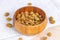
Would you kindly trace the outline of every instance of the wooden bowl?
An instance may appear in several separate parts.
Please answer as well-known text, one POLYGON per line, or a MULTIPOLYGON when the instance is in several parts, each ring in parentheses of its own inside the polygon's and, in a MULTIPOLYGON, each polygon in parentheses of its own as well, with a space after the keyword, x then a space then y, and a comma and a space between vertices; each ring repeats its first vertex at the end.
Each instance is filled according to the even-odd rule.
POLYGON ((39 33, 45 29, 47 22, 46 14, 45 13, 42 9, 32 6, 25 6, 27 7, 23 7, 17 10, 14 15, 14 19, 13 22, 14 26, 18 32, 19 32, 26 35, 34 35, 39 33), (31 11, 39 13, 43 16, 44 20, 39 24, 34 26, 29 26, 21 24, 18 22, 17 22, 16 18, 17 14, 19 14, 21 12, 25 12, 26 11, 31 12, 31 11))

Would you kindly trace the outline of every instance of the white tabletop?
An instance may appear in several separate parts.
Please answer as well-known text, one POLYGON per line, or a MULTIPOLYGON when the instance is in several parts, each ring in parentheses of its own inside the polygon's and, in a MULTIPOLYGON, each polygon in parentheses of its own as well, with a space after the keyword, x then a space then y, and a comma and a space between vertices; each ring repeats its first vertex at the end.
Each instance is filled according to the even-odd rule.
MULTIPOLYGON (((16 31, 14 27, 13 28, 9 28, 5 26, 7 22, 6 19, 6 17, 4 17, 4 13, 7 12, 11 13, 10 14, 10 16, 8 16, 13 18, 13 16, 16 10, 22 7, 27 6, 27 4, 29 1, 27 0, 0 0, 0 40, 16 40, 20 37, 21 37, 25 40, 30 40, 34 37, 36 36, 26 36, 21 34, 16 31)), ((51 16, 55 17, 54 18, 55 21, 56 19, 56 23, 54 24, 50 24, 48 20, 48 22, 46 28, 58 25, 60 25, 60 18, 59 20, 60 16, 60 11, 59 13, 60 10, 58 6, 57 8, 57 3, 54 3, 57 1, 47 0, 37 0, 39 1, 35 0, 30 0, 30 1, 32 4, 32 5, 40 8, 44 10, 47 16, 47 19, 51 16)), ((11 22, 12 24, 12 21, 11 22)))

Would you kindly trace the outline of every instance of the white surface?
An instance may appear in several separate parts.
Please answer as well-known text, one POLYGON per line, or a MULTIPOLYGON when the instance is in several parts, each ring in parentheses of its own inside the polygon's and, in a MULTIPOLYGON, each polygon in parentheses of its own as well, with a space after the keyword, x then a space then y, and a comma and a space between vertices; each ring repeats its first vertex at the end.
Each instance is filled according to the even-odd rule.
POLYGON ((58 26, 51 27, 47 29, 35 37, 31 39, 34 40, 41 40, 41 38, 46 36, 47 38, 47 40, 60 40, 60 34, 59 36, 60 32, 60 25, 56 25, 58 26), (51 37, 48 37, 47 34, 49 32, 51 32, 51 37))
POLYGON ((58 10, 60 10, 60 0, 51 0, 51 2, 55 5, 58 10))
MULTIPOLYGON (((24 6, 27 6, 28 1, 26 0, 0 0, 0 40, 13 40, 17 40, 18 37, 23 37, 24 40, 29 40, 34 37, 36 36, 27 36, 20 34, 16 31, 14 27, 12 28, 8 28, 4 25, 7 23, 6 18, 5 16, 4 18, 4 13, 7 12, 11 13, 10 14, 10 16, 8 16, 13 18, 13 16, 16 10, 24 6), (7 39, 7 38, 8 38, 9 39, 7 39)), ((60 24, 60 18, 59 20, 60 16, 60 13, 54 4, 49 0, 37 0, 39 1, 35 0, 30 0, 33 6, 35 6, 40 8, 44 10, 47 16, 47 20, 49 17, 49 16, 53 16, 56 21, 56 23, 54 24, 50 24, 49 21, 46 28, 53 26, 58 25, 60 24)), ((11 21, 11 23, 12 23, 12 22, 11 21)))

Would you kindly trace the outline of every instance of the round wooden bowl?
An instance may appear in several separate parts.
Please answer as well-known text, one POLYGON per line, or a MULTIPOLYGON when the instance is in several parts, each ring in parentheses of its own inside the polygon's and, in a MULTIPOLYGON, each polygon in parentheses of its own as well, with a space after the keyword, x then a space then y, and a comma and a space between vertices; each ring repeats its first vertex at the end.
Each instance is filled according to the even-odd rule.
POLYGON ((14 26, 18 32, 19 32, 26 35, 32 35, 37 34, 44 30, 46 26, 47 22, 46 14, 45 13, 42 9, 32 6, 25 6, 27 7, 23 7, 17 10, 14 15, 14 19, 13 22, 14 26), (17 14, 22 13, 20 12, 25 12, 26 11, 31 12, 31 11, 39 13, 43 16, 44 19, 40 24, 32 26, 29 25, 29 26, 21 24, 18 22, 17 22, 16 18, 17 14))

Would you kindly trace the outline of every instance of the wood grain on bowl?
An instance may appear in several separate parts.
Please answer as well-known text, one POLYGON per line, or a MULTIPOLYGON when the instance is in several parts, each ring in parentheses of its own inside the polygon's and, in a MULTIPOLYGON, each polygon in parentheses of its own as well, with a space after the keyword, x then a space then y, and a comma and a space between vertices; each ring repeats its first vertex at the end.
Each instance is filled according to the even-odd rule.
POLYGON ((25 6, 27 7, 23 7, 17 10, 14 15, 14 25, 17 31, 23 34, 28 35, 32 35, 37 34, 44 30, 46 26, 47 22, 47 20, 45 12, 41 9, 33 6, 25 6), (27 25, 29 26, 25 25, 24 25, 18 22, 17 19, 17 15, 21 13, 21 12, 25 12, 26 11, 30 12, 28 13, 32 12, 41 14, 43 18, 43 21, 39 24, 33 26, 31 25, 27 25))

